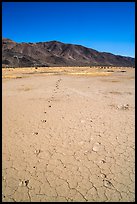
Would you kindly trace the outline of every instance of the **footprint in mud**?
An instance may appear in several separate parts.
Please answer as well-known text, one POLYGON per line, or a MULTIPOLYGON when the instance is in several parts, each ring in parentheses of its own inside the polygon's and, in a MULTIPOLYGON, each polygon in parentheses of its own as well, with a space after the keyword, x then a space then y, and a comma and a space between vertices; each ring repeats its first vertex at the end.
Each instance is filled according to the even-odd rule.
POLYGON ((20 180, 19 185, 20 186, 24 186, 22 187, 28 186, 29 182, 29 180, 25 180, 24 182, 24 180, 20 180))
POLYGON ((103 164, 107 162, 106 161, 102 159, 102 160, 99 162, 103 164))
POLYGON ((38 135, 38 132, 34 132, 33 135, 38 135))
POLYGON ((106 188, 114 189, 114 187, 112 183, 108 180, 103 180, 103 183, 106 188))
POLYGON ((45 120, 40 120, 43 122, 48 122, 45 120))
POLYGON ((39 150, 35 150, 35 152, 34 152, 36 155, 37 157, 41 152, 40 148, 39 150))
POLYGON ((125 105, 121 105, 117 106, 117 109, 126 110, 130 109, 129 108, 129 104, 123 104, 125 105))

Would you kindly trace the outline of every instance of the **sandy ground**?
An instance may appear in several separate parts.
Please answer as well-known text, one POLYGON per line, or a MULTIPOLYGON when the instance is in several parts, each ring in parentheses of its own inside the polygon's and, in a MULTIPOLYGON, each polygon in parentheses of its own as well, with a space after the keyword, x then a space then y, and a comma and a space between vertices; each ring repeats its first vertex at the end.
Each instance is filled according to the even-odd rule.
MULTIPOLYGON (((120 202, 127 201, 135 201, 135 83, 135 73, 134 69, 120 68, 106 74, 105 70, 101 71, 105 75, 93 74, 74 74, 74 70, 71 70, 71 74, 64 74, 64 70, 57 74, 35 72, 39 70, 27 69, 24 74, 22 69, 3 69, 2 98, 2 196, 3 202, 26 201, 30 202, 57 201, 86 201, 107 202, 116 201, 120 202), (126 70, 126 72, 121 72, 118 70, 126 70)), ((84 72, 82 67, 81 72, 84 72)))

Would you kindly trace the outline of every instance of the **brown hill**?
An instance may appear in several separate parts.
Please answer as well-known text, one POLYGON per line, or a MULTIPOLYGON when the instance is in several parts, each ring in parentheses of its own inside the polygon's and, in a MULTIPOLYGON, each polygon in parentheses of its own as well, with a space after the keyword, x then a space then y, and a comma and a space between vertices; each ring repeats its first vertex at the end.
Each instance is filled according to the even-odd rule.
POLYGON ((90 66, 94 65, 113 66, 133 66, 134 68, 135 62, 134 58, 121 56, 112 54, 110 53, 103 52, 99 52, 93 49, 82 46, 81 45, 67 44, 56 41, 45 42, 31 43, 17 43, 9 39, 3 37, 2 42, 2 62, 3 66, 16 67, 42 66, 90 66))

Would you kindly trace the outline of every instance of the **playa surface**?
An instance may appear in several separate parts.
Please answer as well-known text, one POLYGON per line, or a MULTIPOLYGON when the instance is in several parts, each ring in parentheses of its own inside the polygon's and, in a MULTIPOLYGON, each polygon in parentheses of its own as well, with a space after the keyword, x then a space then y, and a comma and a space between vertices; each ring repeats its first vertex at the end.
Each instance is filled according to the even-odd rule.
POLYGON ((107 69, 76 68, 61 68, 59 71, 54 68, 44 68, 14 69, 3 69, 2 96, 2 200, 10 202, 19 201, 23 202, 64 201, 90 201, 103 202, 116 201, 120 202, 127 201, 135 201, 135 69, 123 68, 111 68, 107 73, 107 69))

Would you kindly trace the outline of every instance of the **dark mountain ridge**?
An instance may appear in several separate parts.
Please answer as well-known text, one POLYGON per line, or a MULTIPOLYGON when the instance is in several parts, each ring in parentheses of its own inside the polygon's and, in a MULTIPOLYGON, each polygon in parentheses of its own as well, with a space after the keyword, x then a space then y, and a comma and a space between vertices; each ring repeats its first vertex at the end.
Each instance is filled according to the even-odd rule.
POLYGON ((135 59, 131 57, 126 57, 109 53, 103 52, 99 52, 93 49, 85 47, 80 45, 68 44, 57 41, 42 42, 32 43, 17 43, 7 38, 3 38, 2 41, 2 66, 11 67, 20 67, 49 66, 104 66, 119 66, 134 67, 135 65, 135 59))

